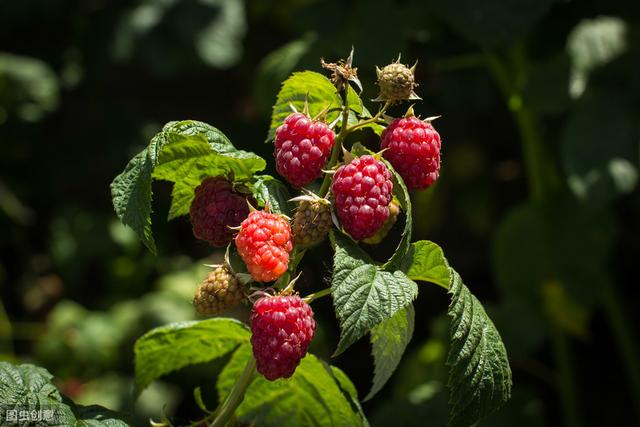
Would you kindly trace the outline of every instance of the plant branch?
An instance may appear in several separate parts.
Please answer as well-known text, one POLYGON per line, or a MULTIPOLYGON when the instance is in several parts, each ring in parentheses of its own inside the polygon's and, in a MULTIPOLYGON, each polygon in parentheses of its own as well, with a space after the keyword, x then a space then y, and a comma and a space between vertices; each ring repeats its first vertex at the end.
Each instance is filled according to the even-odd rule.
MULTIPOLYGON (((332 169, 337 163, 340 153, 342 150, 342 143, 347 134, 347 126, 349 111, 348 105, 345 103, 342 113, 342 118, 341 129, 335 140, 331 155, 329 162, 325 167, 328 169, 332 169)), ((331 174, 325 174, 319 193, 319 197, 326 197, 331 181, 331 174)))
POLYGON ((322 290, 315 293, 310 294, 302 299, 306 302, 310 303, 315 300, 320 298, 331 294, 332 290, 331 288, 327 288, 322 290))
POLYGON ((638 419, 640 422, 640 353, 638 349, 637 341, 630 327, 624 306, 617 291, 612 283, 607 283, 605 290, 605 296, 604 300, 607 317, 617 346, 625 366, 627 379, 632 394, 633 404, 638 419))
POLYGON ((251 354, 243 372, 234 385, 228 396, 215 413, 217 415, 209 427, 224 427, 234 415, 235 411, 244 398, 246 390, 256 377, 255 360, 251 354))

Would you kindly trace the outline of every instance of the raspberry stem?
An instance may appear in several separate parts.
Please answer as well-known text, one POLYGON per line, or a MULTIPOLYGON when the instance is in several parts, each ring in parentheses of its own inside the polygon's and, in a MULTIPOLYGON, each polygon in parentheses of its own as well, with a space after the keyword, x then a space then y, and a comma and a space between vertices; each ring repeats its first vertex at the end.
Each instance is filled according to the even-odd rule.
POLYGON ((327 288, 322 290, 315 293, 310 294, 302 299, 304 301, 309 304, 313 301, 320 298, 331 294, 332 290, 331 288, 327 288))
POLYGON ((246 390, 256 377, 256 362, 252 354, 250 355, 243 372, 234 385, 228 396, 215 412, 216 416, 212 423, 211 422, 210 427, 224 427, 234 415, 235 411, 244 398, 246 390))

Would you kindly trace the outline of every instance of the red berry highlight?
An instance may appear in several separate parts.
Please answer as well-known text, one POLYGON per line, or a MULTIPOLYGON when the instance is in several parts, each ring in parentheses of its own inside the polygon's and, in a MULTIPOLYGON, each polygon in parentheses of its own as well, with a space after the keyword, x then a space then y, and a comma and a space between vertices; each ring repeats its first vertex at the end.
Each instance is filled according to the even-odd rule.
POLYGON ((289 254, 292 249, 291 229, 289 223, 285 217, 263 211, 252 211, 241 225, 241 229, 235 239, 238 252, 245 263, 253 279, 260 282, 269 282, 277 279, 288 269, 289 254))
POLYGON ((316 324, 311 307, 298 296, 276 296, 262 298, 255 302, 251 313, 250 320, 252 334, 251 341, 257 369, 265 378, 272 381, 281 378, 287 378, 292 375, 307 351, 316 329, 316 324))
MULTIPOLYGON (((233 190, 233 184, 223 177, 207 177, 195 190, 195 196, 190 207, 190 215, 194 237, 207 242, 213 247, 224 247, 231 241, 235 232, 229 227, 236 227, 250 214, 246 196, 233 190)), ((250 199, 254 204, 255 202, 251 197, 250 199)))
POLYGON ((275 135, 275 146, 276 168, 279 174, 285 178, 292 185, 298 188, 310 183, 321 175, 321 171, 327 160, 334 144, 335 135, 328 125, 320 121, 315 121, 300 113, 293 113, 286 118, 281 126, 277 128, 275 135))
POLYGON ((392 165, 403 179, 409 191, 427 188, 438 179, 440 168, 440 157, 441 143, 440 136, 431 123, 423 121, 414 116, 395 119, 383 132, 381 136, 382 141, 381 147, 387 150, 382 154, 392 165))
POLYGON ((341 166, 333 176, 332 189, 335 201, 336 213, 344 229, 356 240, 362 240, 375 234, 382 226, 389 215, 388 206, 392 198, 393 183, 391 179, 391 173, 382 162, 369 155, 353 159, 349 164, 341 166))

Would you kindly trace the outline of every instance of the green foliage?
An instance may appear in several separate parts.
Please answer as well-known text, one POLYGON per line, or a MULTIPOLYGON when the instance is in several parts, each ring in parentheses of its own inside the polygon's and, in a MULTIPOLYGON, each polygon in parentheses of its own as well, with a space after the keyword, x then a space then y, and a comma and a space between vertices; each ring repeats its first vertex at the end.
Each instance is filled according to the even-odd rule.
MULTIPOLYGON (((314 116, 322 112, 325 108, 329 108, 326 117, 326 122, 332 122, 340 116, 340 109, 342 101, 331 81, 323 75, 312 71, 294 72, 283 84, 273 108, 271 123, 266 142, 272 141, 274 137, 276 128, 281 125, 285 118, 292 112, 291 105, 295 107, 297 111, 303 111, 306 99, 310 115, 314 116)), ((347 100, 350 109, 359 114, 363 112, 362 101, 350 87, 347 94, 347 100)))
POLYGON ((293 203, 289 202, 291 198, 288 188, 279 180, 269 175, 256 175, 251 185, 253 194, 257 201, 264 206, 269 205, 271 212, 281 213, 287 215, 291 215, 293 208, 293 203))
POLYGON ((635 119, 627 113, 628 107, 622 98, 607 93, 587 92, 578 104, 567 122, 562 135, 561 148, 562 159, 567 175, 568 185, 576 196, 593 206, 601 206, 610 203, 618 195, 630 193, 636 186, 638 179, 638 160, 640 156, 638 144, 638 129, 635 119))
POLYGON ((406 269, 406 275, 413 280, 424 281, 433 283, 448 289, 451 281, 450 270, 448 263, 441 248, 436 244, 430 241, 419 241, 412 244, 410 256, 406 258, 410 263, 406 269))
POLYGON ((434 10, 458 32, 467 39, 484 47, 495 47, 508 44, 525 35, 547 10, 554 4, 556 0, 516 0, 504 1, 496 0, 477 2, 470 0, 437 0, 433 2, 434 10))
POLYGON ((87 407, 76 405, 60 393, 52 383, 53 376, 43 368, 28 364, 14 365, 7 362, 0 362, 0 411, 0 421, 6 416, 7 410, 28 411, 31 417, 32 410, 42 416, 45 411, 53 411, 52 418, 56 425, 61 425, 77 427, 127 427, 129 424, 122 420, 120 416, 113 412, 95 405, 87 407))
POLYGON ((374 358, 374 362, 375 368, 372 388, 364 400, 368 400, 381 390, 396 369, 400 362, 403 354, 412 337, 415 323, 415 313, 412 303, 403 308, 392 317, 375 326, 371 331, 372 354, 374 358))
POLYGON ((341 233, 333 231, 331 235, 332 243, 335 249, 332 285, 332 293, 336 312, 341 328, 341 337, 335 355, 339 354, 377 325, 386 319, 390 318, 413 301, 417 295, 417 285, 409 279, 400 271, 383 271, 352 241, 341 233))
POLYGON ((166 374, 180 369, 189 365, 207 362, 223 356, 234 350, 237 346, 248 341, 249 333, 245 325, 231 319, 219 318, 200 321, 180 322, 154 329, 139 339, 135 344, 136 392, 140 392, 153 381, 166 374))
MULTIPOLYGON (((312 425, 317 426, 341 426, 348 427, 365 425, 361 414, 350 402, 355 389, 346 376, 335 367, 331 367, 309 354, 302 361, 292 377, 271 382, 260 376, 249 387, 242 403, 235 412, 239 421, 266 427, 280 427, 312 425)), ((224 399, 241 373, 251 353, 250 345, 244 345, 237 349, 232 358, 218 378, 217 387, 219 396, 224 399)))
POLYGON ((249 180, 255 172, 262 170, 266 165, 265 161, 257 155, 236 149, 226 137, 217 129, 205 123, 194 121, 169 122, 151 141, 150 145, 131 160, 123 173, 117 176, 111 185, 114 208, 121 221, 132 228, 152 252, 157 252, 151 230, 151 208, 152 192, 151 187, 152 177, 173 182, 172 203, 169 215, 170 219, 187 213, 193 197, 193 190, 206 176, 226 175, 238 180, 249 180))
POLYGON ((451 345, 447 363, 450 367, 449 382, 451 411, 449 425, 453 427, 470 426, 484 416, 497 409, 510 398, 512 383, 511 372, 505 348, 500 336, 493 323, 487 315, 480 302, 472 295, 456 271, 451 269, 451 282, 450 291, 452 300, 448 313, 452 319, 450 338, 451 345))

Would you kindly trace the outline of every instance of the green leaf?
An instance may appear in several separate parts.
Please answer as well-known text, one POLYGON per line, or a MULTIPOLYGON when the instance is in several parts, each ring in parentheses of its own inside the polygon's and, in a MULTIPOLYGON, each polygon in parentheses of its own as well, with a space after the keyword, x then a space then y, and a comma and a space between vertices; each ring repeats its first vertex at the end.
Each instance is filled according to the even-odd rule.
POLYGON ((334 269, 332 281, 332 293, 334 305, 341 329, 341 338, 334 355, 339 354, 381 322, 392 317, 403 308, 410 304, 417 295, 417 285, 400 271, 389 272, 380 270, 367 255, 351 240, 340 232, 331 232, 332 243, 335 249, 334 258, 334 269))
MULTIPOLYGON (((117 215, 121 222, 134 230, 145 245, 154 255, 157 251, 151 229, 151 205, 152 191, 151 186, 152 178, 151 174, 155 165, 150 158, 148 149, 144 149, 129 162, 123 172, 115 178, 111 185, 112 202, 117 215)), ((154 144, 157 141, 155 137, 150 144, 154 144)))
POLYGON ((281 214, 290 215, 293 209, 293 205, 289 201, 291 197, 287 187, 279 180, 268 175, 257 175, 250 186, 252 190, 253 195, 261 206, 269 205, 272 212, 281 214))
POLYGON ((136 392, 139 393, 153 381, 164 375, 190 365, 207 362, 223 356, 232 351, 239 345, 248 341, 250 335, 245 325, 236 320, 224 318, 214 318, 209 320, 180 322, 154 329, 146 334, 137 341, 134 348, 135 358, 135 374, 136 392))
MULTIPOLYGON (((331 107, 326 117, 326 122, 331 122, 339 117, 342 101, 331 81, 321 74, 310 71, 294 72, 283 84, 273 108, 271 123, 266 142, 272 141, 274 137, 276 128, 281 125, 285 118, 292 112, 290 104, 294 106, 298 111, 303 111, 305 98, 308 100, 309 112, 311 116, 315 116, 326 108, 331 107)), ((349 107, 357 113, 362 113, 363 109, 362 102, 353 89, 349 88, 347 94, 347 100, 349 107)))
MULTIPOLYGON (((334 377, 334 372, 327 365, 309 353, 302 361, 291 378, 269 381, 259 375, 248 388, 243 401, 234 413, 240 422, 267 427, 285 427, 304 426, 333 427, 342 426, 347 427, 364 425, 362 420, 343 392, 341 386, 334 377)), ((251 352, 251 345, 244 345, 237 349, 233 356, 218 378, 217 388, 221 401, 227 396, 246 364, 251 352)), ((354 386, 349 382, 350 388, 354 386)))
POLYGON ((411 248, 410 255, 407 259, 406 274, 409 279, 430 282, 448 289, 451 281, 450 272, 450 268, 442 250, 438 245, 430 241, 423 240, 413 243, 411 248))
POLYGON ((479 301, 471 294, 456 271, 451 269, 451 283, 450 292, 452 299, 448 314, 452 318, 450 333, 451 345, 446 364, 450 367, 448 384, 451 408, 449 425, 455 427, 466 427, 473 424, 481 418, 502 406, 511 397, 512 377, 505 347, 498 332, 479 301))
POLYGON ((250 180, 254 173, 265 168, 266 162, 255 154, 236 149, 221 131, 207 124, 196 121, 188 120, 177 122, 169 122, 163 128, 151 141, 149 145, 131 160, 123 172, 114 179, 111 188, 114 208, 121 221, 132 228, 148 248, 155 254, 156 250, 151 228, 152 178, 174 182, 169 219, 187 214, 192 200, 195 187, 207 176, 225 175, 233 176, 234 180, 250 180))
POLYGON ((255 154, 235 149, 222 133, 213 127, 201 129, 201 133, 193 135, 189 134, 193 128, 181 128, 175 129, 184 121, 167 128, 163 131, 166 141, 158 157, 158 161, 153 174, 154 178, 174 182, 169 219, 175 218, 187 214, 194 195, 194 190, 206 177, 211 176, 225 175, 236 181, 250 180, 254 173, 265 168, 266 162, 255 154))
POLYGON ((196 35, 195 46, 200 57, 208 65, 220 68, 228 68, 236 64, 243 55, 242 39, 246 33, 247 25, 245 14, 245 3, 241 0, 201 0, 198 4, 209 6, 211 10, 203 12, 203 16, 215 17, 196 35))
MULTIPOLYGON (((54 411, 51 415, 56 425, 60 425, 76 427, 128 427, 127 423, 116 413, 95 405, 87 407, 76 405, 60 393, 52 383, 53 376, 46 369, 29 364, 16 365, 6 362, 0 362, 0 421, 4 420, 8 410, 28 411, 31 418, 32 411, 43 418, 50 416, 43 411, 54 411)), ((47 425, 51 424, 47 420, 47 425)))
POLYGON ((374 358, 374 363, 375 367, 374 372, 373 386, 363 401, 367 401, 380 391, 398 366, 406 348, 412 337, 414 329, 415 319, 415 313, 412 303, 403 308, 392 317, 375 326, 371 331, 372 354, 374 358))

